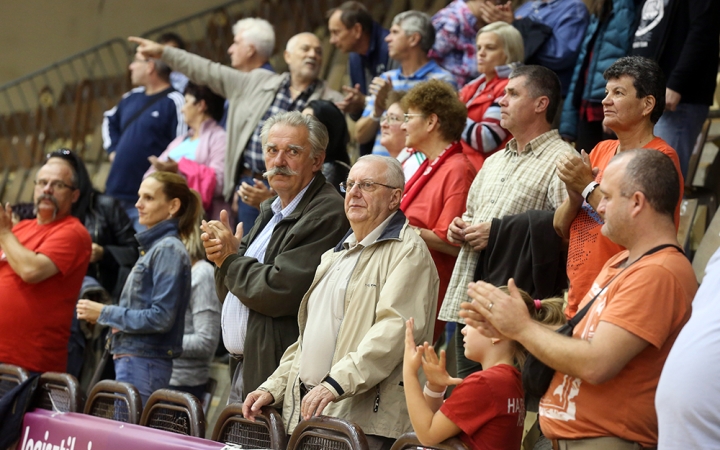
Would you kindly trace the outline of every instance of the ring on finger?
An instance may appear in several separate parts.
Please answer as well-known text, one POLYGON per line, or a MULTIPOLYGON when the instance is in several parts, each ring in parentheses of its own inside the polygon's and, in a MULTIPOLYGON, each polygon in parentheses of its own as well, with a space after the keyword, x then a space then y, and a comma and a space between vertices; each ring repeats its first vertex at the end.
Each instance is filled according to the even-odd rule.
POLYGON ((490 302, 488 305, 487 309, 490 310, 491 310, 494 305, 493 302, 490 302))

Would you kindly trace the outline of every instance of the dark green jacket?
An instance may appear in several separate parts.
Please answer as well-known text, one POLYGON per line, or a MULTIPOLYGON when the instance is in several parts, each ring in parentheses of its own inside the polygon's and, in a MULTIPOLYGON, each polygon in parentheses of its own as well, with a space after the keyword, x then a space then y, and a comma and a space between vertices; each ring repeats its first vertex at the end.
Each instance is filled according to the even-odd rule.
POLYGON ((275 197, 262 203, 259 216, 250 232, 243 237, 238 254, 229 256, 220 268, 215 271, 216 286, 220 300, 224 299, 229 290, 250 309, 244 347, 243 395, 253 391, 271 375, 277 367, 286 348, 297 340, 299 335, 297 316, 301 300, 311 284, 322 254, 336 245, 350 228, 344 212, 343 200, 335 188, 328 183, 319 171, 295 210, 276 225, 265 254, 264 263, 260 263, 254 258, 242 256, 250 244, 273 217, 271 204, 275 197))

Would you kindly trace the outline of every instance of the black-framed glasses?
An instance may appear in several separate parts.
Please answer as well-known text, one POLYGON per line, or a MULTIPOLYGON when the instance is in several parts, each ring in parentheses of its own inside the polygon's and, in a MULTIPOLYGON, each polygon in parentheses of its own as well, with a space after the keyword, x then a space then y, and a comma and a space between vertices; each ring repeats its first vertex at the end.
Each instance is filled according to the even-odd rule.
POLYGON ((75 186, 67 184, 60 180, 52 180, 41 179, 33 181, 37 188, 38 186, 45 189, 49 184, 53 191, 68 188, 75 191, 76 187, 75 186))
POLYGON ((407 123, 413 117, 424 116, 424 114, 416 113, 406 113, 402 116, 404 117, 404 122, 407 123))
POLYGON ((346 193, 352 190, 354 186, 358 186, 361 191, 366 192, 372 192, 376 190, 378 186, 382 186, 391 189, 399 189, 401 188, 391 186, 376 182, 370 181, 364 181, 356 182, 347 180, 349 181, 339 184, 341 192, 346 193))

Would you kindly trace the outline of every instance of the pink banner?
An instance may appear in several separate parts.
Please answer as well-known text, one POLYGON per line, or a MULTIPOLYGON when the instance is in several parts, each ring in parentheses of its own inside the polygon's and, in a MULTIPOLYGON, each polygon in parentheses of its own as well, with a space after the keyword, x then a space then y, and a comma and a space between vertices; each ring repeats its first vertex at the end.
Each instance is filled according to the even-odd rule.
POLYGON ((224 444, 204 439, 186 436, 136 425, 128 424, 78 413, 55 413, 45 410, 37 409, 25 414, 23 421, 23 428, 17 450, 108 450, 142 449, 156 450, 185 448, 183 449, 216 450, 225 448, 224 444))

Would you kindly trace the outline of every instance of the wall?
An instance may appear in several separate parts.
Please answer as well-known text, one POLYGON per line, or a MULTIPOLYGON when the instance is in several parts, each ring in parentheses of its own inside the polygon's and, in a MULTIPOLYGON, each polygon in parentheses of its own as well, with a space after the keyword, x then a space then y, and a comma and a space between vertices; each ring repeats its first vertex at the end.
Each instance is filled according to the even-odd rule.
POLYGON ((225 4, 226 0, 16 0, 1 0, 0 5, 0 41, 2 45, 0 71, 0 86, 26 74, 112 38, 139 34, 154 28, 218 5, 225 4))

